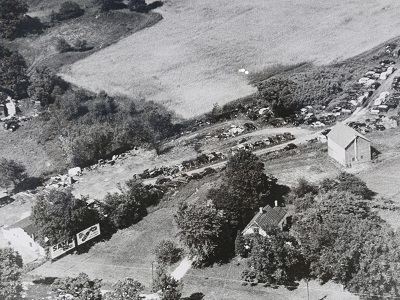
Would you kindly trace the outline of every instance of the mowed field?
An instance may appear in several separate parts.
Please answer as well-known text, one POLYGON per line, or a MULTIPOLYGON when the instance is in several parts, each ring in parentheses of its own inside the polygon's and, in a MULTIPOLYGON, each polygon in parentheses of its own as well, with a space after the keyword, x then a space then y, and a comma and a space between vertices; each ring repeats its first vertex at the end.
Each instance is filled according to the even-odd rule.
POLYGON ((287 64, 308 61, 323 64, 357 55, 400 34, 400 20, 398 16, 400 2, 393 0, 356 0, 350 1, 334 0, 330 1, 318 0, 254 0, 250 1, 228 0, 168 0, 160 10, 164 19, 156 25, 138 32, 103 50, 74 64, 63 71, 63 77, 76 84, 95 91, 104 90, 112 94, 122 94, 134 97, 140 97, 163 103, 184 117, 189 117, 206 112, 217 102, 221 104, 253 92, 254 88, 248 85, 246 75, 237 72, 239 68, 245 68, 251 72, 258 71, 272 64, 281 63, 287 64))

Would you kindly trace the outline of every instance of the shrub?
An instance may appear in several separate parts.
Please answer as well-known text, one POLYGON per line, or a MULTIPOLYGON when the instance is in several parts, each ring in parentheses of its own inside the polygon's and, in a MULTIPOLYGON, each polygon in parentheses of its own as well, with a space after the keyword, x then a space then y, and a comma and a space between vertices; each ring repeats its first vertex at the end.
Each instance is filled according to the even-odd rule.
POLYGON ((16 186, 18 183, 22 181, 27 177, 26 170, 25 166, 13 160, 3 158, 1 159, 0 160, 0 186, 4 188, 8 188, 12 185, 16 186))
POLYGON ((57 295, 61 299, 71 299, 71 295, 73 297, 72 299, 98 300, 102 300, 101 287, 101 280, 96 279, 92 280, 89 279, 88 275, 84 273, 80 273, 77 277, 69 277, 56 279, 52 285, 52 289, 57 295))
POLYGON ((140 293, 144 290, 144 286, 139 282, 131 278, 126 278, 124 279, 119 281, 115 284, 113 285, 113 289, 112 291, 105 294, 105 300, 139 300, 143 298, 141 296, 140 298, 140 293))
POLYGON ((84 14, 84 10, 79 6, 79 4, 73 1, 67 1, 62 3, 58 12, 56 13, 52 13, 51 17, 52 21, 61 21, 76 18, 84 14))
POLYGON ((157 244, 153 252, 155 254, 157 263, 161 265, 171 265, 179 261, 182 255, 182 249, 177 246, 173 241, 165 240, 163 240, 157 244))
POLYGON ((155 278, 153 282, 152 290, 159 293, 161 297, 161 300, 177 300, 181 299, 182 289, 183 287, 181 283, 166 273, 166 271, 163 266, 158 266, 156 270, 155 278))
POLYGON ((17 37, 20 28, 19 28, 24 19, 25 14, 28 12, 28 6, 25 0, 0 0, 0 37, 10 39, 17 37))
POLYGON ((15 251, 10 248, 1 248, 0 251, 0 299, 10 300, 15 299, 21 299, 21 294, 23 290, 22 285, 21 278, 21 274, 23 263, 21 256, 15 251))
POLYGON ((133 224, 141 220, 147 213, 146 209, 140 199, 129 193, 116 193, 112 194, 108 193, 104 200, 104 204, 102 207, 103 214, 106 215, 111 222, 114 226, 116 228, 120 229, 128 227, 133 224))
POLYGON ((87 41, 88 40, 77 39, 74 43, 74 50, 77 51, 86 51, 91 49, 94 47, 89 47, 87 41))
POLYGON ((73 48, 64 38, 60 38, 58 39, 57 40, 56 49, 59 53, 63 53, 72 51, 73 49, 73 48))

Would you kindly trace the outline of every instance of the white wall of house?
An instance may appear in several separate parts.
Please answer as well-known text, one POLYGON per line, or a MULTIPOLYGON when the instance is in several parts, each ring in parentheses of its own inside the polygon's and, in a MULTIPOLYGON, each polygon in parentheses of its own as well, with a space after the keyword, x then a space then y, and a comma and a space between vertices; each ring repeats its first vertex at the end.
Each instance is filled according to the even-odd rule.
POLYGON ((345 166, 346 164, 346 150, 340 146, 331 139, 328 136, 328 155, 332 158, 339 162, 341 164, 345 166))
POLYGON ((36 260, 45 256, 46 254, 44 249, 39 244, 35 242, 33 238, 26 233, 23 229, 19 228, 2 228, 2 232, 5 239, 9 242, 10 246, 20 254, 23 259, 23 262, 26 263, 32 262, 36 260))
POLYGON ((267 233, 262 229, 255 225, 253 226, 249 226, 244 230, 243 235, 248 235, 252 234, 257 233, 265 237, 267 236, 267 233))

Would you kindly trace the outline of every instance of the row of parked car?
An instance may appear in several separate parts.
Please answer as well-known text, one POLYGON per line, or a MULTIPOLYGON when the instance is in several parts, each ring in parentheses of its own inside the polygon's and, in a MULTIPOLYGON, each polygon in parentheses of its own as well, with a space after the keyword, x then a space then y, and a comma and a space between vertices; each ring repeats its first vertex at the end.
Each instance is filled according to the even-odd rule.
POLYGON ((294 135, 289 132, 286 132, 282 134, 279 134, 260 140, 253 142, 246 142, 246 140, 245 139, 240 141, 240 144, 231 148, 231 152, 234 153, 241 150, 256 150, 265 148, 271 146, 277 145, 285 142, 290 141, 295 139, 294 135))

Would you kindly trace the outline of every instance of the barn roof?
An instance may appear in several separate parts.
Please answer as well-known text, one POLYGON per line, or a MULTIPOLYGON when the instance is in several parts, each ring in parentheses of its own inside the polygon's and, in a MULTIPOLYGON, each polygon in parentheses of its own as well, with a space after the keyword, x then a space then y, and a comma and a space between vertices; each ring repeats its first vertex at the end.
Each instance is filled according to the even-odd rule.
POLYGON ((352 128, 340 122, 338 122, 327 135, 328 139, 332 140, 333 141, 341 147, 343 148, 347 148, 349 144, 355 140, 358 137, 365 139, 365 140, 370 142, 370 140, 352 128))
POLYGON ((258 212, 249 223, 246 228, 245 230, 250 226, 256 225, 265 231, 272 227, 278 226, 279 224, 285 217, 289 211, 289 207, 275 207, 265 206, 262 213, 258 212))

